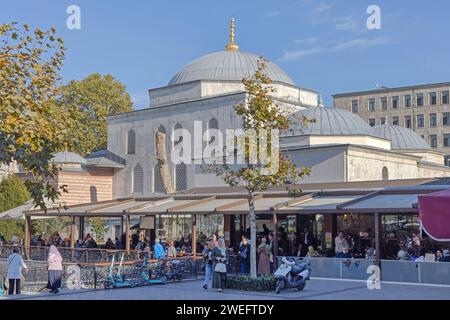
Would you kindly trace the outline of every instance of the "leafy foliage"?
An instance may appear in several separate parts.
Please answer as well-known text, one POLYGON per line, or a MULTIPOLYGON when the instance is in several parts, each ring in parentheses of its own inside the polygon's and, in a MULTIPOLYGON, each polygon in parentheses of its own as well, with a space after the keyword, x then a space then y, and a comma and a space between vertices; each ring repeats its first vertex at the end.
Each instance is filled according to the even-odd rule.
POLYGON ((101 75, 96 73, 91 75, 80 81, 72 81, 61 87, 56 102, 62 116, 67 119, 68 128, 63 137, 67 149, 85 156, 94 151, 101 149, 106 148, 107 136, 107 116, 134 110, 133 105, 130 95, 126 92, 126 87, 111 75, 101 75))
POLYGON ((96 241, 102 241, 105 229, 105 221, 101 218, 95 217, 89 219, 89 223, 92 231, 95 235, 96 241))
MULTIPOLYGON (((255 141, 250 141, 249 137, 244 138, 246 146, 243 151, 246 161, 245 165, 234 166, 227 163, 210 165, 207 170, 214 173, 222 178, 224 182, 233 187, 242 187, 246 189, 249 207, 250 239, 251 252, 250 257, 250 275, 256 278, 256 218, 254 208, 254 192, 263 191, 274 186, 281 185, 294 186, 304 175, 309 174, 310 169, 302 166, 298 166, 290 159, 281 153, 279 148, 275 148, 277 154, 272 154, 271 142, 259 132, 265 130, 284 130, 288 129, 292 121, 282 109, 274 103, 271 94, 277 90, 271 86, 272 80, 265 74, 266 60, 260 57, 254 76, 242 81, 247 93, 246 100, 240 104, 234 107, 235 113, 243 119, 243 129, 247 131, 253 130, 256 132, 255 141), (263 141, 267 143, 269 150, 263 154, 258 147, 263 141), (264 170, 271 167, 275 160, 278 159, 278 170, 274 172, 264 170), (257 155, 256 161, 248 161, 253 154, 257 155)), ((309 123, 309 119, 304 117, 300 120, 304 127, 309 123)))
POLYGON ((54 201, 60 194, 49 181, 57 172, 56 166, 49 165, 49 161, 60 147, 64 124, 57 121, 57 111, 51 102, 55 95, 60 78, 59 74, 66 50, 61 38, 57 38, 55 28, 45 31, 38 29, 31 31, 28 25, 19 26, 14 22, 9 24, 0 24, 0 120, 0 162, 7 163, 15 159, 30 176, 25 185, 38 206, 45 210, 44 197, 54 201))
POLYGON ((277 279, 271 275, 265 275, 255 278, 253 278, 248 275, 240 275, 236 276, 228 276, 227 283, 227 288, 236 290, 249 291, 274 291, 276 287, 277 279))
POLYGON ((55 218, 32 220, 32 232, 33 234, 42 235, 48 237, 52 235, 56 232, 60 232, 69 222, 70 224, 70 218, 67 218, 57 217, 55 218))
MULTIPOLYGON (((0 181, 0 212, 3 212, 12 209, 25 203, 30 197, 25 185, 18 177, 14 176, 9 176, 0 181)), ((24 224, 21 219, 12 219, 10 220, 0 220, 0 235, 4 236, 6 240, 10 240, 14 236, 23 237, 23 228, 24 224)))

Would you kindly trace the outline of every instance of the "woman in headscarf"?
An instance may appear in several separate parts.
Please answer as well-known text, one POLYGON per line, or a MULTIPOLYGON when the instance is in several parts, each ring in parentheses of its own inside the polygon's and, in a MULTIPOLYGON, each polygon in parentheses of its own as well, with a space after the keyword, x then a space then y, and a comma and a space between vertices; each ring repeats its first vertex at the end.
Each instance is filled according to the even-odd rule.
POLYGON ((50 293, 54 293, 54 294, 58 293, 61 286, 62 270, 63 272, 62 261, 62 256, 53 242, 49 249, 48 258, 47 260, 48 264, 48 281, 47 288, 50 289, 50 293))
POLYGON ((266 238, 263 237, 261 240, 261 244, 257 247, 257 252, 259 256, 258 269, 258 273, 261 274, 270 274, 270 248, 266 243, 266 238))
POLYGON ((224 239, 220 238, 218 242, 218 246, 214 248, 211 254, 211 257, 213 261, 213 276, 212 287, 217 289, 220 293, 224 289, 225 289, 227 277, 226 264, 228 257, 227 249, 226 248, 224 239))

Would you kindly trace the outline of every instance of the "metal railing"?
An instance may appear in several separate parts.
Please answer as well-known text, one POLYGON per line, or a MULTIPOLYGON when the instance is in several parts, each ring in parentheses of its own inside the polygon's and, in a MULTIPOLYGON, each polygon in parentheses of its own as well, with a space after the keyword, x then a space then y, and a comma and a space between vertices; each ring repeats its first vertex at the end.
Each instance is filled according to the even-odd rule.
MULTIPOLYGON (((124 254, 124 261, 131 261, 138 260, 142 258, 143 253, 135 250, 132 250, 128 252, 126 250, 106 249, 77 248, 57 247, 64 261, 74 263, 98 263, 111 261, 112 257, 124 254)), ((30 260, 39 261, 47 261, 49 247, 35 246, 30 246, 29 255, 30 260)), ((7 258, 11 253, 12 255, 13 248, 18 248, 21 255, 25 256, 25 250, 24 246, 4 245, 0 245, 0 258, 7 258)))

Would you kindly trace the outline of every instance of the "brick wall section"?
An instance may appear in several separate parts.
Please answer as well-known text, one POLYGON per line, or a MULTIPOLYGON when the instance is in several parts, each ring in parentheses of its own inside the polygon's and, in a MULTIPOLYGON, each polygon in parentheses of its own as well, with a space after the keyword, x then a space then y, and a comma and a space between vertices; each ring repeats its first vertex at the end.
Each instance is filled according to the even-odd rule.
POLYGON ((85 203, 92 202, 96 196, 97 201, 111 200, 113 193, 113 169, 91 169, 87 171, 70 171, 66 170, 58 172, 57 182, 58 186, 67 185, 68 193, 62 193, 60 199, 68 204, 85 203))

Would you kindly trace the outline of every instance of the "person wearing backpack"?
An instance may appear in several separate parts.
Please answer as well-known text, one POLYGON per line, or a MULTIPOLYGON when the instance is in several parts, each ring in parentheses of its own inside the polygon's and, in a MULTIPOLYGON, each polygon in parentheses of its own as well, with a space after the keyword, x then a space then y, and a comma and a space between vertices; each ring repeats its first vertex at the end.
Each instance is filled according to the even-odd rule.
POLYGON ((15 247, 12 254, 8 258, 8 271, 7 276, 9 283, 8 293, 9 295, 17 294, 21 294, 21 282, 22 268, 28 269, 24 262, 21 255, 19 253, 19 249, 15 247))
POLYGON ((245 235, 242 235, 242 240, 239 247, 240 272, 242 274, 248 274, 250 270, 250 245, 248 239, 245 235))

